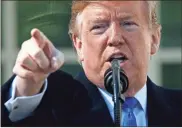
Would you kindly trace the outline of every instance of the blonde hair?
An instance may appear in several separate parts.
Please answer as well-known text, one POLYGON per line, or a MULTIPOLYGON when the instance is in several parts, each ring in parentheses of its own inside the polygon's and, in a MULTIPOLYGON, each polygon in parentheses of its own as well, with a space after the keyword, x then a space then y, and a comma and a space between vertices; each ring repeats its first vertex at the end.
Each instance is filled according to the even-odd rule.
MULTIPOLYGON (((77 25, 77 19, 79 14, 83 11, 86 6, 87 8, 87 5, 89 5, 91 1, 94 1, 92 0, 73 0, 72 5, 71 12, 72 10, 71 15, 71 17, 69 25, 69 35, 72 35, 74 32, 74 34, 78 34, 78 28, 76 27, 77 25)), ((149 27, 155 27, 159 25, 159 23, 157 21, 157 3, 159 2, 155 1, 146 0, 148 8, 149 14, 149 22, 153 23, 149 25, 151 26, 149 27)))

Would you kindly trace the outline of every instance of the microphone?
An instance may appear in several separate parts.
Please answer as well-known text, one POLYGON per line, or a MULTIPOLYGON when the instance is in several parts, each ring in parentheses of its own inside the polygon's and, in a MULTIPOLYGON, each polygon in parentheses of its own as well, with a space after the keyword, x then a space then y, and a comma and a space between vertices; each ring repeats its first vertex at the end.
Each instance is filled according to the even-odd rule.
POLYGON ((122 104, 125 100, 125 99, 124 95, 120 95, 123 94, 128 88, 128 79, 123 69, 120 68, 120 64, 121 60, 115 59, 114 58, 111 62, 112 67, 107 70, 106 71, 104 75, 104 84, 106 89, 109 93, 113 94, 114 110, 114 123, 116 127, 120 127, 120 122, 122 115, 122 110, 121 108, 122 104))
POLYGON ((122 95, 128 88, 128 86, 129 82, 127 77, 123 69, 120 68, 120 64, 121 60, 115 59, 114 58, 111 62, 112 67, 106 70, 105 74, 104 75, 104 84, 107 91, 112 94, 114 93, 114 85, 117 84, 119 85, 119 90, 121 93, 122 95))

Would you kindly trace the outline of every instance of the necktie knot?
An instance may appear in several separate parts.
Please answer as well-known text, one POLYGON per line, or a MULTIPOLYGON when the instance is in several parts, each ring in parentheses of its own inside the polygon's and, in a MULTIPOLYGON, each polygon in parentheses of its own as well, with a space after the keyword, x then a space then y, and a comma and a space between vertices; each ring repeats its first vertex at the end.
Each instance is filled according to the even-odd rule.
POLYGON ((136 104, 137 106, 138 100, 134 97, 127 97, 125 100, 124 105, 123 103, 123 108, 131 108, 131 109, 135 108, 136 104))

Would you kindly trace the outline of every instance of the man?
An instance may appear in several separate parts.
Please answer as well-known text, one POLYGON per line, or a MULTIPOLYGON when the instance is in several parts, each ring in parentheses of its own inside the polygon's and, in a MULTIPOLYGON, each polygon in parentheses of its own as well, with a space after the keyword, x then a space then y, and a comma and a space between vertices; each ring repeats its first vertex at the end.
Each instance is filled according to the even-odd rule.
POLYGON ((160 32, 161 28, 156 19, 156 12, 155 1, 74 1, 72 5, 72 14, 69 31, 71 37, 78 56, 79 61, 83 67, 83 71, 74 79, 66 73, 60 71, 56 71, 63 63, 63 56, 44 35, 44 34, 37 29, 31 30, 31 38, 23 43, 15 64, 13 71, 16 75, 11 78, 2 88, 2 124, 5 126, 114 126, 113 119, 113 108, 112 95, 105 90, 104 83, 104 74, 107 69, 111 67, 111 60, 115 58, 120 60, 122 58, 120 65, 125 72, 129 80, 129 88, 125 93, 126 103, 122 108, 122 113, 121 126, 182 126, 182 91, 164 89, 155 85, 147 76, 147 72, 149 64, 150 57, 157 52, 159 47, 161 34, 160 32), (127 101, 131 101, 136 103, 133 108, 128 108, 127 101))

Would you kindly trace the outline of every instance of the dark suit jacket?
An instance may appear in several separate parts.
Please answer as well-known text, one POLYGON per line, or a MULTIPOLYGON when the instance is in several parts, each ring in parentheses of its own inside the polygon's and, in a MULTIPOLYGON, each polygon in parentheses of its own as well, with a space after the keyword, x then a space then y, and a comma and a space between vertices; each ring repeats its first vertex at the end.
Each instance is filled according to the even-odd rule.
MULTIPOLYGON (((57 71, 48 77, 48 88, 40 104, 36 110, 28 117, 22 120, 15 123, 11 122, 8 117, 8 112, 4 104, 8 99, 9 89, 11 84, 14 77, 13 77, 6 83, 2 86, 1 90, 2 94, 1 115, 1 120, 2 126, 114 126, 113 122, 108 109, 105 102, 96 86, 91 83, 85 76, 84 72, 79 73, 74 80, 70 75, 69 75, 61 71, 57 71)), ((182 126, 182 91, 178 90, 173 90, 165 89, 161 87, 157 86, 148 78, 147 83, 147 108, 148 122, 148 126, 182 126)))

